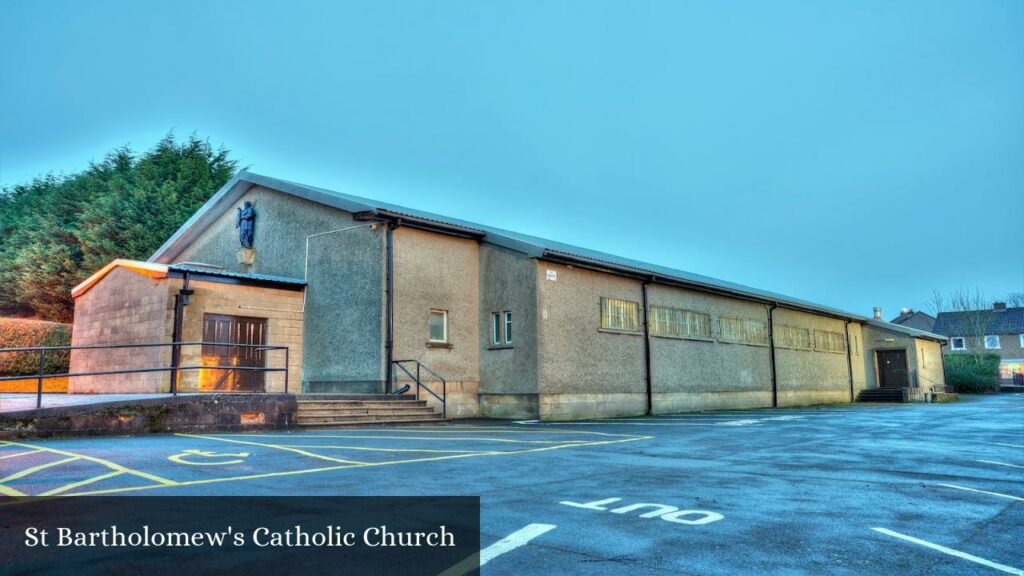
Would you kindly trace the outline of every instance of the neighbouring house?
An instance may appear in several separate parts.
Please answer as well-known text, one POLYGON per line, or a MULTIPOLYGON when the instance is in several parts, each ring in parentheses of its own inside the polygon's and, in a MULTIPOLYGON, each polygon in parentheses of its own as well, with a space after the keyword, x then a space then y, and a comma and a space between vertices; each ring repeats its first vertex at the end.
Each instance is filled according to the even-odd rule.
POLYGON ((900 325, 919 330, 929 332, 934 332, 935 317, 929 314, 908 308, 903 308, 898 316, 892 319, 890 323, 900 325))
POLYGON ((199 366, 169 377, 167 372, 74 377, 71 392, 166 392, 172 378, 180 391, 283 391, 285 373, 293 393, 381 393, 404 386, 416 361, 427 384, 445 380, 449 416, 562 420, 702 410, 851 402, 865 389, 900 388, 917 400, 945 391, 940 352, 944 337, 779 294, 691 273, 365 198, 242 171, 224 186, 145 262, 115 260, 75 288, 74 345, 190 342, 175 359, 167 347, 130 351, 75 350, 71 372, 126 369, 149 365, 199 366), (235 372, 223 366, 269 366, 286 367, 288 372, 235 372), (278 345, 288 349, 256 351, 245 346, 278 345))
POLYGON ((1000 358, 1000 377, 1004 384, 1013 384, 1015 374, 1024 375, 1024 307, 1007 307, 1006 302, 995 302, 990 309, 938 313, 933 332, 950 337, 948 351, 955 353, 976 352, 980 351, 997 354, 1000 358))

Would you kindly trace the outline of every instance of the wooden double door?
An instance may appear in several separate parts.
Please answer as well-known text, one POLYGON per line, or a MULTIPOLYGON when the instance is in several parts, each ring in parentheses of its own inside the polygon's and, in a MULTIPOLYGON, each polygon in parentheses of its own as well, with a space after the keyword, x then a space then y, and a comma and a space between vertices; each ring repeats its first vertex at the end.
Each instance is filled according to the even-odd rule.
POLYGON ((258 346, 266 345, 266 319, 216 314, 204 314, 203 327, 202 366, 218 366, 219 368, 202 368, 200 379, 200 389, 206 391, 251 392, 265 392, 265 372, 247 368, 263 368, 266 364, 266 351, 258 346), (237 367, 242 369, 227 369, 222 367, 237 367))
POLYGON ((889 389, 897 389, 909 387, 909 376, 906 350, 878 350, 876 353, 879 377, 879 387, 889 389))

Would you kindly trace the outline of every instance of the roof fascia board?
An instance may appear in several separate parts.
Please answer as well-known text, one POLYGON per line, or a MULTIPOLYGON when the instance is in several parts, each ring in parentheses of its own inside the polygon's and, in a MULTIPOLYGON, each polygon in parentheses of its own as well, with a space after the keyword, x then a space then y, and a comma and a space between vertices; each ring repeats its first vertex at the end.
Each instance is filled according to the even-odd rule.
POLYGON ((242 171, 233 178, 220 189, 189 218, 147 261, 155 263, 168 263, 172 260, 203 231, 233 203, 251 189, 253 183, 245 178, 247 173, 242 171))

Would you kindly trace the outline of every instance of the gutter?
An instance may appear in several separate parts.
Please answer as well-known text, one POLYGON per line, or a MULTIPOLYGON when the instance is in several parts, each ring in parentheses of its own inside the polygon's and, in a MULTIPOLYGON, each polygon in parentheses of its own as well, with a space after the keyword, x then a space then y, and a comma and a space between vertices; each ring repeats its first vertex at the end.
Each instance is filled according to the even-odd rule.
POLYGON ((778 407, 777 371, 776 370, 776 353, 774 341, 774 328, 773 311, 778 307, 777 303, 772 303, 768 309, 767 316, 770 363, 770 375, 772 398, 772 407, 778 407))
POLYGON ((181 361, 181 347, 179 343, 183 340, 183 327, 185 306, 188 304, 189 296, 193 294, 193 290, 189 289, 190 273, 186 271, 182 273, 183 282, 182 287, 175 296, 172 338, 172 355, 170 369, 170 383, 169 390, 172 395, 177 395, 178 368, 181 361))
POLYGON ((851 341, 849 327, 851 321, 847 320, 845 323, 845 331, 847 343, 847 353, 850 393, 850 401, 855 402, 854 384, 854 380, 852 368, 852 358, 851 341))
MULTIPOLYGON (((649 323, 648 290, 649 281, 644 281, 642 285, 643 332, 644 344, 644 359, 647 407, 646 414, 653 415, 653 400, 650 343, 649 323)), ((651 281, 656 280, 652 276, 651 281)))

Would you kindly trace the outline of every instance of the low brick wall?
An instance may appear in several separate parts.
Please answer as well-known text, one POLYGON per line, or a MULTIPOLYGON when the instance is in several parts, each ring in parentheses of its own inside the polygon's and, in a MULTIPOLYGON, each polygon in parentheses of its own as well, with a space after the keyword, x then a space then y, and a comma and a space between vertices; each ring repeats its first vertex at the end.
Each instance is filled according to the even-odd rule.
POLYGON ((294 426, 297 407, 296 396, 285 394, 198 394, 174 397, 145 399, 49 408, 0 414, 0 439, 6 439, 66 435, 128 435, 152 433, 193 432, 220 430, 258 430, 290 428, 294 426))

